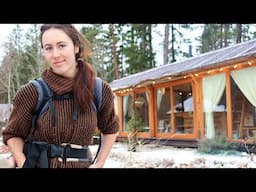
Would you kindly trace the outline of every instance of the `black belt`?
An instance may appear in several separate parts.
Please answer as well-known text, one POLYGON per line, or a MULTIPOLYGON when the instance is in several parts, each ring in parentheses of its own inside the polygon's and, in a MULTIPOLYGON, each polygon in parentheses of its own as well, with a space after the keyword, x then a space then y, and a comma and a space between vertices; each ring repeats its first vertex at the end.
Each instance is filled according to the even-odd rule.
POLYGON ((23 167, 26 168, 33 168, 39 166, 37 167, 44 168, 48 168, 48 158, 52 158, 59 157, 64 163, 68 159, 72 159, 76 161, 91 161, 91 158, 89 154, 89 149, 86 145, 81 148, 76 148, 70 147, 73 145, 67 144, 63 146, 61 145, 50 144, 46 142, 29 141, 24 144, 24 148, 23 151, 26 156, 26 160, 23 167))
POLYGON ((53 144, 48 144, 48 157, 52 158, 56 157, 60 157, 64 159, 67 158, 73 158, 84 159, 88 158, 88 147, 85 146, 85 147, 79 149, 75 148, 72 148, 70 144, 68 144, 64 146, 57 145, 53 144))

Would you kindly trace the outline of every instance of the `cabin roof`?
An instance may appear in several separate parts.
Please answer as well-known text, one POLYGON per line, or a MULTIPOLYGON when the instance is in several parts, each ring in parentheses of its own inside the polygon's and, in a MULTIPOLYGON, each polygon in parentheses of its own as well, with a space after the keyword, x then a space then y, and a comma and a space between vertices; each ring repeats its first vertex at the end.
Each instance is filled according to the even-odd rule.
POLYGON ((252 40, 244 42, 220 49, 202 54, 197 56, 186 59, 186 60, 164 65, 158 67, 134 74, 115 80, 110 83, 112 90, 122 89, 134 86, 146 81, 151 81, 167 76, 178 76, 187 74, 191 72, 200 71, 207 69, 214 68, 226 65, 232 62, 239 61, 245 61, 250 58, 255 56, 256 52, 256 40, 252 40))

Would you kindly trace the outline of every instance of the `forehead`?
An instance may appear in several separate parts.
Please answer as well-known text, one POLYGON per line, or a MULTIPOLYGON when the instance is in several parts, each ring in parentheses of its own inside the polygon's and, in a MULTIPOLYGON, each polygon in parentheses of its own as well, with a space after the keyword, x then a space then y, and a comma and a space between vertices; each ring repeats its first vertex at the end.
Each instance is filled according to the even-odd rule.
POLYGON ((43 45, 50 44, 55 44, 61 42, 72 42, 71 38, 62 30, 60 29, 51 28, 53 29, 47 29, 49 30, 45 31, 42 37, 42 43, 43 45))

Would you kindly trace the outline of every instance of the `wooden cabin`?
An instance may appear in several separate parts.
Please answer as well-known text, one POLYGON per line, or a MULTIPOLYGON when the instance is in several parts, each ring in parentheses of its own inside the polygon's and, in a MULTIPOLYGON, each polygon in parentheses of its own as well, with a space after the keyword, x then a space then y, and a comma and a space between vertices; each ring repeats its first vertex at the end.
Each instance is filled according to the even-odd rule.
POLYGON ((154 140, 156 139, 171 142, 177 146, 190 142, 190 144, 204 138, 213 138, 216 136, 224 136, 230 141, 241 142, 248 139, 254 143, 256 136, 256 40, 252 40, 235 45, 199 55, 182 61, 164 65, 159 67, 141 72, 119 79, 115 80, 110 84, 115 95, 115 107, 120 119, 120 131, 118 137, 119 140, 127 138, 129 133, 128 128, 128 122, 133 117, 134 111, 138 111, 140 116, 142 120, 138 134, 139 138, 154 140))

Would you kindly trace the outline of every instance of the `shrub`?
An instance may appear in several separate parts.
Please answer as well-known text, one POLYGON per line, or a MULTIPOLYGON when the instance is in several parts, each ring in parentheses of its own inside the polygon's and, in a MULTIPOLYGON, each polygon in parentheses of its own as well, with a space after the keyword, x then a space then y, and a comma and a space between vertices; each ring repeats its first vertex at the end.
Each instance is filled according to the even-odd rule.
POLYGON ((217 136, 211 139, 204 139, 200 141, 199 140, 198 150, 199 152, 204 153, 217 154, 222 153, 227 151, 227 150, 231 152, 231 151, 235 151, 237 147, 236 146, 234 143, 228 142, 224 136, 217 136))

